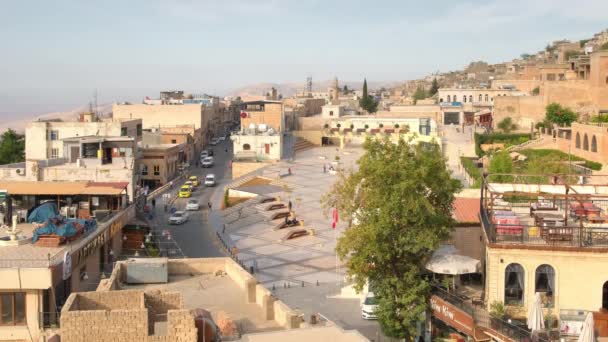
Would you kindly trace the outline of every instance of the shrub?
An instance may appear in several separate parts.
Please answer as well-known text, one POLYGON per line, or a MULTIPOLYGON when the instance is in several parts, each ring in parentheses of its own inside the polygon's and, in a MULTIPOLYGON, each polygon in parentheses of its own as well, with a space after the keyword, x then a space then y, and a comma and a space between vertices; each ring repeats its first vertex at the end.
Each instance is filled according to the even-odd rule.
POLYGON ((338 128, 342 127, 341 126, 341 124, 339 123, 335 126, 338 128))
POLYGON ((490 304, 490 316, 493 318, 499 319, 503 319, 506 315, 506 311, 503 303, 498 301, 495 301, 490 304))
POLYGON ((329 128, 329 124, 325 123, 327 124, 324 124, 324 128, 327 129, 329 128))
POLYGON ((483 156, 484 154, 480 147, 481 144, 501 143, 505 143, 507 145, 516 145, 522 143, 531 139, 530 134, 520 133, 522 134, 517 134, 513 133, 509 134, 503 133, 481 134, 476 133, 474 137, 475 139, 475 148, 477 156, 483 156))
POLYGON ((353 124, 351 124, 350 127, 352 129, 354 129, 355 125, 353 124))
POLYGON ((368 123, 367 125, 366 123, 364 126, 365 129, 368 129, 369 127, 368 123))
POLYGON ((538 86, 534 88, 531 92, 532 95, 536 96, 540 94, 540 86, 539 88, 538 86))
POLYGON ((396 129, 398 129, 400 127, 399 124, 395 124, 394 127, 396 129))
POLYGON ((379 126, 379 128, 383 128, 384 127, 383 123, 380 123, 379 126))
POLYGON ((461 157, 461 163, 467 173, 470 177, 474 179, 474 183, 469 187, 474 188, 480 188, 481 186, 481 181, 482 175, 481 171, 477 166, 475 162, 470 158, 465 157, 461 157))
POLYGON ((500 130, 506 133, 510 133, 512 131, 517 129, 518 128, 516 124, 514 123, 513 122, 511 117, 506 117, 498 123, 497 126, 500 130))
POLYGON ((225 190, 224 199, 224 207, 227 208, 230 206, 229 197, 229 189, 227 189, 225 190))

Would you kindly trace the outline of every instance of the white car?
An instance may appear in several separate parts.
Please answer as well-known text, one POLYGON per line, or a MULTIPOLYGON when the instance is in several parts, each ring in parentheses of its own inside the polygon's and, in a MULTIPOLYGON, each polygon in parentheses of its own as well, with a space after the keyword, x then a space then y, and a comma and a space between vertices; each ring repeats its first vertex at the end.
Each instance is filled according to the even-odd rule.
POLYGON ((169 219, 169 224, 182 224, 188 221, 189 216, 188 216, 187 212, 183 211, 177 211, 171 215, 169 219))
POLYGON ((216 179, 214 174, 207 174, 204 180, 204 184, 205 186, 210 187, 215 186, 216 182, 216 179))
POLYGON ((183 184, 189 186, 192 193, 193 191, 194 193, 195 188, 194 183, 191 181, 187 181, 183 184))
POLYGON ((203 159, 201 163, 202 167, 208 168, 213 167, 214 163, 214 161, 213 157, 207 157, 203 159))
POLYGON ((187 203, 186 208, 187 211, 195 211, 199 210, 200 206, 198 201, 194 199, 190 199, 187 203))
POLYGON ((361 309, 362 318, 371 320, 372 319, 377 319, 376 313, 375 312, 378 306, 377 301, 375 297, 373 292, 368 292, 362 304, 361 309))
POLYGON ((220 142, 219 138, 213 138, 212 140, 211 138, 210 144, 214 146, 218 144, 220 142))
POLYGON ((200 154, 200 158, 201 160, 209 156, 208 153, 208 151, 207 150, 203 150, 200 154))
POLYGON ((221 136, 217 139, 220 141, 225 141, 226 140, 226 136, 224 135, 222 136, 221 136))

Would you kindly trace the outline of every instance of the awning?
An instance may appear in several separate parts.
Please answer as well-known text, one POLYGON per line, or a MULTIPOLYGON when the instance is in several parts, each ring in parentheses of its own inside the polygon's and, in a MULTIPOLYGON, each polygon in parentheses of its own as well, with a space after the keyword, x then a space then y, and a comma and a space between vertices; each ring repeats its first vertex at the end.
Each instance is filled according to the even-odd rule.
POLYGON ((116 196, 125 192, 128 186, 128 182, 40 182, 0 182, 0 189, 6 190, 11 195, 54 195, 63 196, 86 195, 112 195, 116 196))
POLYGON ((434 273, 443 274, 457 275, 475 273, 479 272, 482 263, 478 260, 470 257, 457 254, 458 252, 455 247, 447 245, 449 246, 442 246, 436 251, 433 254, 430 261, 426 265, 426 269, 434 273))

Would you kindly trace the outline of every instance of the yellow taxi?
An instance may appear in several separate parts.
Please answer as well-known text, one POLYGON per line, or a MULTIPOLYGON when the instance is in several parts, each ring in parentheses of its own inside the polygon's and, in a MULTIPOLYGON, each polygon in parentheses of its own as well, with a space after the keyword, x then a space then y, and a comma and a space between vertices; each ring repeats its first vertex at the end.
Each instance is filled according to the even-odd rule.
POLYGON ((197 176, 191 176, 187 179, 192 182, 192 185, 196 187, 199 183, 198 184, 198 180, 197 176))
POLYGON ((191 197, 191 190, 190 186, 186 185, 182 185, 180 188, 178 195, 178 197, 183 198, 187 198, 191 197))

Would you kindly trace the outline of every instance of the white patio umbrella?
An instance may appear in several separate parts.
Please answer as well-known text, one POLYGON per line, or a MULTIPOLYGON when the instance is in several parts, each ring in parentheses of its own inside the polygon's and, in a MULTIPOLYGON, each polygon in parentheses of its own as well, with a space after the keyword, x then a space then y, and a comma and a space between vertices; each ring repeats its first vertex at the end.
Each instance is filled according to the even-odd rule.
POLYGON ((527 323, 527 327, 533 332, 545 329, 544 328, 544 319, 543 315, 542 306, 541 294, 537 291, 535 294, 535 300, 530 305, 528 310, 527 323))
POLYGON ((586 317, 580 334, 578 338, 577 342, 595 342, 594 325, 593 315, 590 311, 586 317))
POLYGON ((478 260, 470 257, 457 254, 458 251, 452 246, 441 246, 438 250, 434 252, 432 257, 426 265, 426 267, 429 271, 440 274, 458 275, 465 274, 476 273, 480 270, 481 262, 478 260))

